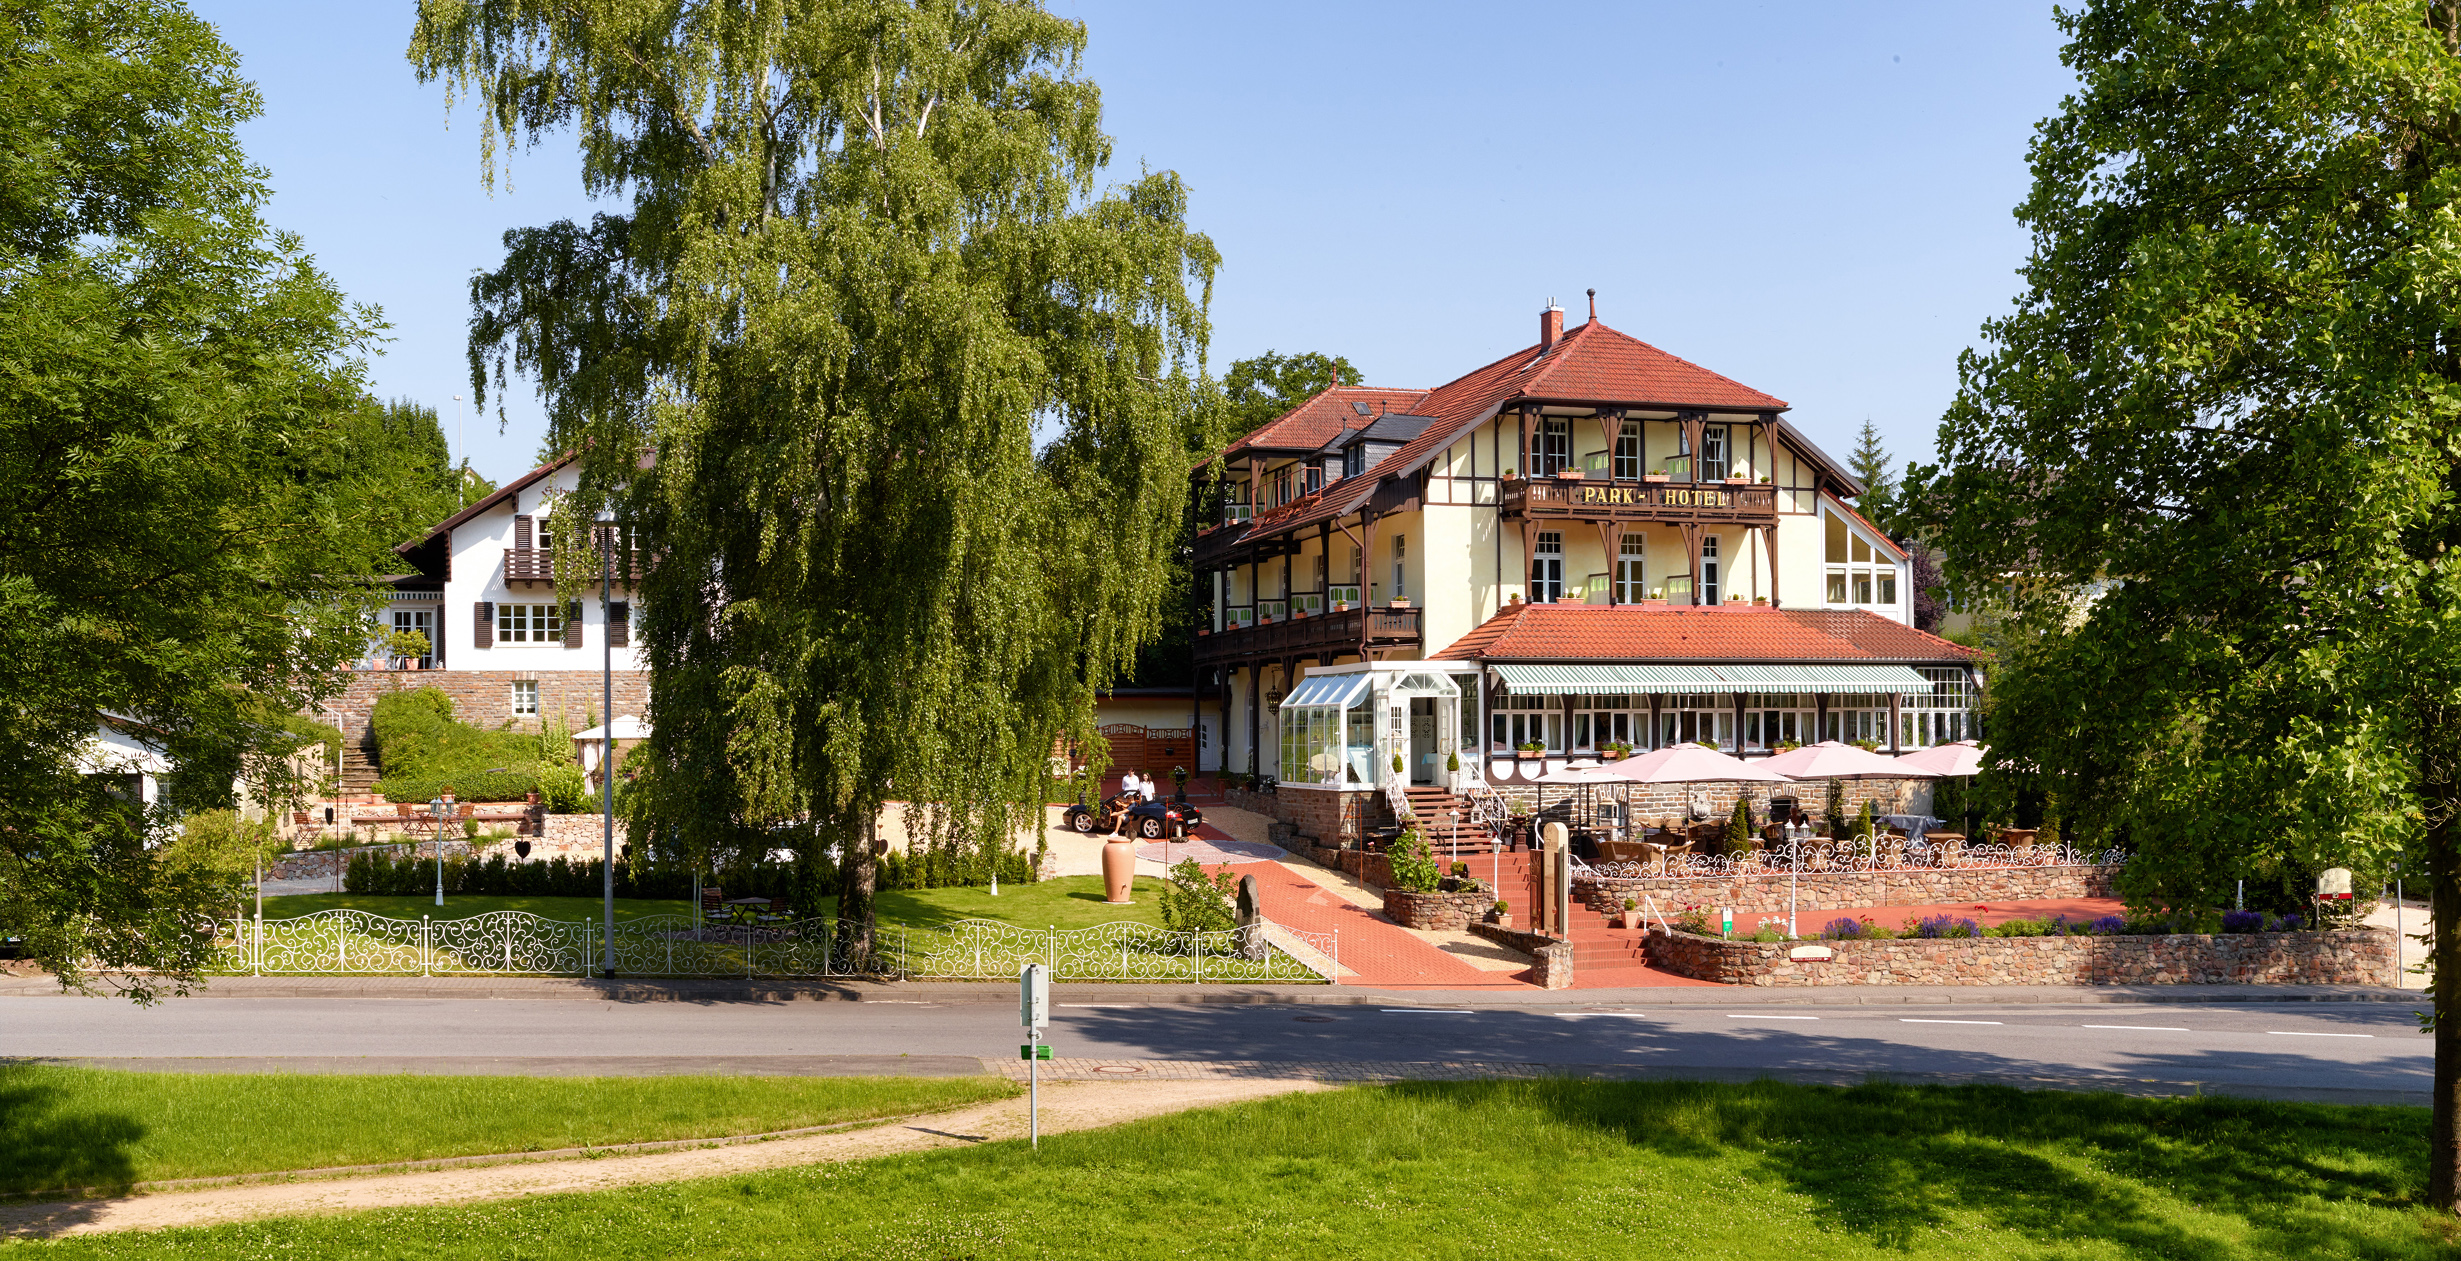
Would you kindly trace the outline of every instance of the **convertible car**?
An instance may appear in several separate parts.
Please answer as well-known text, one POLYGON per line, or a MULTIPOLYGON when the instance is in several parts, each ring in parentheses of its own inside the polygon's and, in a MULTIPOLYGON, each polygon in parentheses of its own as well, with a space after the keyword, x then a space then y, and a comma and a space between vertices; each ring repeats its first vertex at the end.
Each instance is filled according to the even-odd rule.
POLYGON ((1064 815, 1064 826, 1083 834, 1132 834, 1155 840, 1191 834, 1203 822, 1201 813, 1192 805, 1167 799, 1144 801, 1135 794, 1122 793, 1114 796, 1098 807, 1090 807, 1081 803, 1069 806, 1064 815))

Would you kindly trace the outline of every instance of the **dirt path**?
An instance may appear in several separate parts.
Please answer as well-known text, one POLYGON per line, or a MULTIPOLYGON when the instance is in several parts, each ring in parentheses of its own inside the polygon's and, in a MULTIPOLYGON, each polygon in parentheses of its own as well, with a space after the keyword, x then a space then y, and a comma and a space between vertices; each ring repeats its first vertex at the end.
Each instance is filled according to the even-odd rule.
MULTIPOLYGON (((259 1184, 78 1202, 0 1206, 0 1238, 50 1238, 100 1232, 218 1224, 263 1217, 472 1202, 547 1194, 606 1190, 636 1184, 728 1175, 802 1164, 868 1158, 1026 1136, 1025 1099, 1017 1098, 863 1130, 733 1146, 664 1152, 641 1156, 549 1161, 323 1181, 259 1184)), ((1043 1089, 1041 1127, 1045 1134, 1095 1128, 1167 1113, 1331 1087, 1300 1080, 1152 1080, 1047 1084, 1043 1089)))

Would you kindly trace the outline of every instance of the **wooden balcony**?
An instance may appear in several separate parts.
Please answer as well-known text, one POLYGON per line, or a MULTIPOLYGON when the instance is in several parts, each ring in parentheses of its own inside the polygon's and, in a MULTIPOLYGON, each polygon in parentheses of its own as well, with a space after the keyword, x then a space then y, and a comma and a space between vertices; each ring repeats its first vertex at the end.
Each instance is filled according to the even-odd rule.
POLYGON ((1498 508, 1503 519, 1558 519, 1647 523, 1728 523, 1772 527, 1776 522, 1776 487, 1738 482, 1611 481, 1603 479, 1541 479, 1507 481, 1502 489, 1498 508))
MULTIPOLYGON (((507 584, 553 584, 556 551, 536 548, 507 548, 504 553, 504 579, 507 584)), ((613 577, 617 585, 630 586, 643 570, 643 557, 635 551, 618 556, 613 577)), ((582 557, 583 572, 594 581, 601 574, 603 563, 593 549, 582 557)))
POLYGON ((1195 652, 1197 664, 1206 665, 1326 655, 1355 655, 1392 650, 1415 650, 1422 646, 1421 617, 1425 610, 1415 607, 1381 607, 1328 612, 1246 627, 1236 627, 1196 637, 1195 652))

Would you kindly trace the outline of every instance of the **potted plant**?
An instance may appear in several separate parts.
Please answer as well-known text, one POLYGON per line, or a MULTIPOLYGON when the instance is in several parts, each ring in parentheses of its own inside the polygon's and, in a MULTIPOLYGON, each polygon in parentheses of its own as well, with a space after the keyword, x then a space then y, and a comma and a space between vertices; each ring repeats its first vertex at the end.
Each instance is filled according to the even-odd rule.
POLYGON ((1771 484, 1771 476, 1763 474, 1758 479, 1759 484, 1766 485, 1771 484))
POLYGON ((1505 928, 1512 928, 1512 918, 1507 900, 1498 899, 1486 914, 1486 922, 1505 928))
POLYGON ((1647 483, 1663 483, 1671 481, 1671 475, 1662 469, 1655 471, 1645 471, 1642 476, 1642 480, 1647 483))
POLYGON ((1582 480, 1585 475, 1584 470, 1574 466, 1569 465, 1558 470, 1555 475, 1559 480, 1582 480))
POLYGON ((1626 931, 1638 929, 1641 925, 1642 918, 1637 898, 1627 897, 1622 900, 1617 927, 1626 931))
POLYGON ((1631 755, 1634 746, 1628 741, 1611 741, 1600 747, 1600 758, 1607 761, 1618 760, 1631 755))
POLYGON ((1501 480, 1508 481, 1518 480, 1516 469, 1508 468, 1501 472, 1501 480))
POLYGON ((1541 741, 1526 741, 1517 746, 1517 753, 1522 759, 1543 757, 1545 753, 1545 744, 1541 741))
POLYGON ((1411 607, 1411 600, 1404 596, 1395 596, 1390 598, 1389 607, 1396 608, 1406 608, 1411 607))

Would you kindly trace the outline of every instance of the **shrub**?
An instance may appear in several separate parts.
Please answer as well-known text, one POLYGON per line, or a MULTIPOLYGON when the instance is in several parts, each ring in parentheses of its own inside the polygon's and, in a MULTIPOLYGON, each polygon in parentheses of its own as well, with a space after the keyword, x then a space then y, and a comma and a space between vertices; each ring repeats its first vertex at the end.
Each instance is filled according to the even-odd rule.
POLYGON ((2123 917, 2114 915, 2097 918, 2090 923, 2089 930, 2093 935, 2118 935, 2126 931, 2127 925, 2123 917))
MULTIPOLYGON (((379 698, 369 718, 384 772, 377 791, 393 802, 424 802, 434 799, 447 784, 465 801, 518 801, 534 790, 549 794, 544 781, 549 771, 570 767, 570 747, 548 735, 501 730, 489 731, 455 721, 450 698, 436 688, 419 688, 389 693, 379 698)), ((565 806, 551 808, 568 810, 581 796, 579 772, 574 768, 567 782, 576 788, 565 806)))
POLYGON ((1877 835, 1877 825, 1872 802, 1867 799, 1862 805, 1856 820, 1854 834, 1858 837, 1869 837, 1877 835))
POLYGON ((2005 921, 1986 930, 1986 935, 2005 938, 2053 936, 2053 924, 2046 920, 2018 918, 2005 921))
POLYGON ((1909 921, 1907 928, 1908 935, 1929 939, 1952 938, 1975 938, 1983 935, 1979 926, 1974 919, 1941 915, 1909 921))
POLYGON ((2257 933, 2265 931, 2267 918, 2263 911, 2230 911, 2222 914, 2222 932, 2227 933, 2257 933))
MULTIPOLYGON (((482 858, 447 856, 444 861, 444 889, 449 893, 477 896, 511 896, 597 897, 604 891, 601 860, 574 861, 559 857, 543 860, 509 861, 502 853, 482 858)), ((364 851, 353 856, 345 869, 344 888, 349 893, 391 896, 413 896, 430 892, 436 887, 435 858, 364 851)), ((694 883, 689 871, 653 870, 618 861, 615 895, 624 898, 687 899, 694 883)), ((766 890, 756 886, 737 896, 779 896, 787 893, 783 887, 766 890)), ((743 882, 730 879, 729 892, 743 882)))
POLYGON ((1718 930, 1710 922, 1706 908, 1695 905, 1685 905, 1674 918, 1673 925, 1679 931, 1696 935, 1711 935, 1718 930))
POLYGON ((2304 923, 2303 917, 2297 914, 2285 914, 2275 921, 2271 931, 2290 932, 2300 931, 2304 923))
POLYGON ((1786 936, 1781 925, 1773 921, 1763 923, 1752 935, 1750 940, 1765 944, 1786 941, 1786 936))
POLYGON ((1749 846, 1752 828, 1748 804, 1744 798, 1739 795, 1727 825, 1725 840, 1728 854, 1743 853, 1749 846))
POLYGON ((1840 940, 1853 940, 1863 936, 1867 924, 1850 917, 1839 917, 1823 926, 1819 934, 1822 938, 1840 940))
POLYGON ((1234 878, 1227 869, 1210 875, 1191 857, 1171 867, 1160 900, 1160 913, 1167 929, 1178 932, 1225 930, 1235 926, 1235 917, 1227 901, 1235 891, 1234 878))
POLYGON ((1838 835, 1847 824, 1844 789, 1842 780, 1830 779, 1828 783, 1825 811, 1825 820, 1832 835, 1838 835))
POLYGON ((1412 827, 1401 834, 1388 848, 1387 855, 1395 886, 1408 892, 1427 893, 1437 891, 1441 882, 1441 869, 1428 845, 1416 828, 1412 827))

